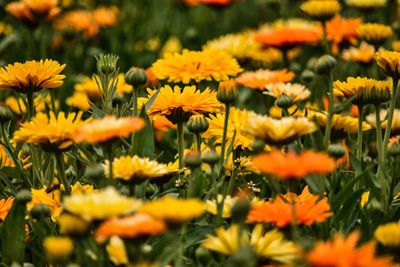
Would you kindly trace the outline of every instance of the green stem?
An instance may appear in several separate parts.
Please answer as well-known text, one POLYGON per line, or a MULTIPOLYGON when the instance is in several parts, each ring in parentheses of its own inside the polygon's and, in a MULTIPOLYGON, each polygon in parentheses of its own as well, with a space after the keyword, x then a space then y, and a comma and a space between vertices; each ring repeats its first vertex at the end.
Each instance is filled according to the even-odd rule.
POLYGON ((30 121, 34 116, 34 105, 33 96, 33 92, 29 90, 27 94, 27 104, 28 102, 27 108, 28 120, 30 121))
POLYGON ((378 163, 379 167, 377 168, 380 168, 382 163, 382 147, 383 149, 382 140, 382 130, 381 126, 380 109, 380 104, 375 104, 374 106, 375 110, 376 124, 376 140, 378 156, 378 163))
POLYGON ((195 140, 196 150, 199 152, 201 152, 201 134, 199 133, 195 133, 195 140))
POLYGON ((114 178, 113 173, 113 161, 114 157, 112 147, 112 143, 107 143, 109 144, 105 144, 105 150, 106 156, 109 162, 109 178, 112 179, 114 178))
POLYGON ((184 165, 184 127, 183 122, 178 122, 177 125, 177 132, 178 150, 178 155, 179 165, 179 169, 183 169, 184 165))
POLYGON ((15 155, 14 150, 9 140, 8 136, 5 131, 4 125, 1 122, 0 126, 2 137, 3 140, 5 144, 5 146, 4 146, 10 156, 21 173, 23 173, 22 170, 23 169, 22 165, 20 161, 15 155))
POLYGON ((59 176, 60 179, 65 188, 65 192, 70 195, 71 189, 70 185, 65 174, 65 166, 62 152, 57 152, 55 153, 57 168, 58 168, 59 176))
POLYGON ((224 125, 222 138, 221 147, 221 168, 223 168, 225 161, 225 156, 226 142, 228 127, 230 110, 230 106, 231 105, 227 104, 225 106, 225 112, 224 125))
POLYGON ((55 115, 57 115, 57 111, 55 101, 56 98, 55 93, 56 93, 55 90, 50 90, 51 105, 52 111, 53 111, 55 115))
POLYGON ((363 106, 364 105, 360 104, 358 106, 358 122, 357 141, 357 147, 356 154, 357 160, 360 162, 361 168, 362 171, 362 158, 363 134, 363 106))
POLYGON ((328 115, 327 122, 325 127, 324 144, 326 150, 328 147, 331 135, 332 121, 334 109, 334 105, 333 86, 332 84, 333 80, 333 76, 331 72, 329 82, 329 98, 328 115))
POLYGON ((385 133, 382 146, 383 146, 382 151, 382 159, 384 160, 386 157, 387 150, 387 146, 389 141, 391 130, 396 101, 398 90, 397 90, 399 78, 393 76, 392 81, 393 83, 392 94, 390 102, 389 110, 386 127, 385 133))
POLYGON ((132 94, 133 100, 133 116, 136 117, 138 116, 138 92, 137 88, 133 88, 132 94))

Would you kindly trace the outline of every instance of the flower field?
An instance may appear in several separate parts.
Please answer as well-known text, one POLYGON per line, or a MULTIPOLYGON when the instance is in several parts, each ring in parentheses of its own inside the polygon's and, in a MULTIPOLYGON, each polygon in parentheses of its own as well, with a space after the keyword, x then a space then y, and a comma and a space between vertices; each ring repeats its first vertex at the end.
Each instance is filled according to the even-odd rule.
POLYGON ((198 267, 400 267, 400 16, 400 1, 392 0, 19 0, 0 0, 0 267, 114 267, 198 267))

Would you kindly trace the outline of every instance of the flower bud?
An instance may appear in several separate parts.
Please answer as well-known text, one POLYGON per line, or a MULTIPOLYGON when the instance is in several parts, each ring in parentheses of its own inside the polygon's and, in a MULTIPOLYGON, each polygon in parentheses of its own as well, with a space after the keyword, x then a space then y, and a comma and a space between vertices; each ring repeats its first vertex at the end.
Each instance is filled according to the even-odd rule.
POLYGON ((231 210, 232 218, 237 222, 241 222, 246 220, 248 213, 250 209, 250 203, 248 199, 239 199, 234 205, 231 210))
POLYGON ((11 110, 6 106, 0 106, 0 123, 5 123, 11 120, 12 120, 13 116, 13 114, 11 110))
POLYGON ((203 158, 202 158, 204 162, 210 165, 213 165, 219 162, 221 157, 219 156, 221 155, 214 150, 211 150, 207 152, 203 155, 203 158))
POLYGON ((23 189, 17 193, 15 199, 17 202, 22 203, 26 203, 32 200, 32 196, 30 191, 25 189, 23 189))
POLYGON ((314 71, 318 74, 322 75, 327 74, 329 74, 334 67, 336 66, 337 62, 335 58, 333 56, 329 55, 323 55, 317 60, 314 66, 314 71))
POLYGON ((232 80, 220 81, 219 86, 217 94, 217 99, 222 103, 227 104, 231 104, 235 102, 237 100, 238 96, 238 91, 236 81, 231 79, 232 80))
POLYGON ((38 204, 32 208, 30 212, 32 217, 32 218, 36 219, 40 219, 44 218, 49 217, 51 212, 48 206, 43 204, 38 204))
POLYGON ((126 83, 134 87, 142 86, 146 84, 147 82, 147 75, 145 70, 141 68, 133 67, 132 67, 126 72, 125 77, 125 79, 126 83))
POLYGON ((305 83, 309 83, 313 80, 315 75, 313 71, 307 69, 305 70, 301 73, 300 79, 305 83))
POLYGON ((190 117, 186 125, 188 130, 193 133, 202 133, 208 130, 209 124, 205 116, 201 114, 195 114, 190 117))
POLYGON ((275 102, 275 105, 279 107, 279 108, 286 109, 292 106, 293 105, 292 98, 289 96, 285 94, 283 94, 279 96, 275 102))
POLYGON ((90 166, 85 170, 85 176, 89 178, 94 179, 100 178, 104 176, 104 171, 103 167, 99 164, 98 165, 90 166))
POLYGON ((101 54, 100 56, 96 57, 97 61, 97 68, 99 73, 102 73, 107 75, 116 72, 118 68, 117 65, 119 58, 118 56, 111 54, 101 54))
POLYGON ((184 160, 185 165, 190 168, 193 169, 197 168, 197 167, 201 166, 202 161, 200 153, 197 151, 188 151, 190 152, 186 153, 184 160))
POLYGON ((342 145, 338 144, 332 144, 328 146, 328 150, 327 151, 329 156, 330 156, 337 159, 341 158, 345 155, 346 151, 344 147, 342 145))

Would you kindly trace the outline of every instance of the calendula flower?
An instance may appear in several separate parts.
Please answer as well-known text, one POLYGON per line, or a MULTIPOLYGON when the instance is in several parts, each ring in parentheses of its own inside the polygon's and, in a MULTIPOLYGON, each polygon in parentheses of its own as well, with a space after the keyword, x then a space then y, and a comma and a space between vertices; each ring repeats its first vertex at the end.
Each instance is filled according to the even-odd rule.
POLYGON ((128 264, 129 261, 125 245, 123 240, 117 236, 112 236, 109 241, 109 242, 106 246, 106 250, 111 261, 116 265, 124 265, 128 264))
MULTIPOLYGON (((178 121, 186 121, 192 114, 203 113, 201 114, 216 113, 223 110, 223 106, 217 99, 216 92, 209 89, 208 88, 201 92, 194 86, 186 86, 183 88, 176 86, 173 88, 167 85, 160 89, 157 96, 148 111, 148 115, 162 115, 167 117, 174 124, 178 121)), ((148 88, 149 95, 149 99, 158 91, 149 89, 148 88)))
POLYGON ((50 209, 51 215, 51 216, 54 221, 57 220, 60 215, 62 211, 62 207, 60 206, 60 202, 61 194, 59 189, 59 185, 57 183, 57 188, 50 188, 46 187, 46 186, 40 189, 31 189, 32 199, 27 205, 28 210, 30 210, 36 206, 40 204, 45 205, 50 209))
POLYGON ((156 61, 152 66, 152 71, 158 79, 176 83, 181 82, 187 85, 191 81, 199 82, 205 80, 213 80, 220 81, 229 79, 229 77, 236 76, 242 70, 236 60, 226 53, 220 50, 207 49, 202 51, 195 51, 183 50, 182 54, 174 53, 176 54, 166 54, 164 58, 156 61))
MULTIPOLYGON (((254 141, 254 137, 246 133, 247 124, 254 115, 256 115, 254 112, 246 110, 242 110, 235 108, 230 108, 229 118, 226 143, 231 144, 234 140, 234 148, 252 149, 254 141)), ((208 130, 203 134, 203 138, 214 139, 216 144, 221 144, 224 126, 225 115, 220 113, 215 115, 210 115, 208 120, 209 126, 208 130)))
POLYGON ((248 31, 242 33, 228 34, 217 38, 207 42, 205 46, 202 46, 204 50, 210 49, 217 50, 221 50, 227 53, 233 57, 241 61, 250 60, 259 61, 271 64, 271 63, 280 61, 281 58, 280 51, 272 48, 268 49, 263 49, 261 43, 255 41, 254 37, 255 33, 248 31))
POLYGON ((266 116, 258 115, 253 115, 249 117, 248 123, 244 130, 245 133, 255 137, 263 140, 269 144, 286 144, 291 142, 300 136, 314 132, 317 129, 315 124, 311 121, 306 118, 299 118, 287 117, 279 119, 274 119, 270 117, 266 116))
MULTIPOLYGON (((224 200, 224 204, 222 212, 222 217, 225 218, 230 218, 231 216, 231 210, 235 203, 237 202, 238 198, 236 197, 232 197, 228 195, 224 200)), ((214 215, 217 215, 218 211, 217 210, 217 202, 214 200, 207 200, 206 203, 206 211, 214 215)), ((223 199, 223 195, 219 194, 218 193, 217 198, 218 202, 221 202, 223 199)))
POLYGON ((140 212, 147 214, 157 219, 165 221, 171 223, 182 223, 184 222, 200 216, 205 212, 205 204, 197 199, 179 199, 169 196, 165 196, 159 199, 148 202, 143 204, 139 211, 140 212))
POLYGON ((291 150, 289 153, 285 154, 277 150, 273 150, 272 152, 255 156, 252 160, 253 167, 263 173, 274 175, 283 180, 298 179, 302 179, 311 174, 326 174, 334 171, 336 167, 336 164, 334 160, 326 154, 311 151, 307 151, 297 154, 291 150), (318 162, 318 164, 314 163, 318 162))
POLYGON ((235 1, 233 0, 183 0, 184 3, 190 6, 194 6, 202 4, 216 6, 225 6, 233 3, 235 1))
POLYGON ((87 10, 76 10, 67 12, 60 18, 55 22, 54 26, 56 30, 69 31, 74 31, 79 33, 83 33, 87 38, 93 37, 98 34, 100 30, 98 25, 95 21, 91 12, 87 10))
POLYGON ((341 7, 340 3, 336 0, 326 0, 322 1, 318 0, 309 0, 304 2, 303 2, 300 7, 302 10, 312 17, 317 19, 321 19, 323 20, 331 17, 338 13, 340 11, 341 7))
MULTIPOLYGON (((400 109, 394 109, 391 131, 395 133, 396 134, 400 129, 400 109)), ((387 115, 388 117, 387 111, 386 109, 382 109, 379 114, 381 121, 381 125, 382 129, 386 129, 387 127, 387 115)), ((366 119, 367 121, 376 128, 377 127, 376 122, 376 118, 375 113, 372 113, 368 115, 367 114, 366 119)))
POLYGON ((69 106, 77 108, 83 111, 89 111, 91 107, 90 100, 87 94, 85 93, 78 92, 74 92, 74 94, 66 99, 66 104, 69 106))
POLYGON ((339 50, 339 45, 344 42, 348 42, 353 45, 356 43, 358 35, 357 28, 361 23, 361 19, 357 18, 343 18, 338 15, 326 22, 326 32, 328 41, 332 42, 332 53, 337 54, 339 50))
POLYGON ((265 90, 265 87, 270 84, 290 82, 294 79, 295 75, 294 73, 285 69, 281 70, 274 70, 260 69, 255 71, 248 71, 241 74, 236 78, 236 82, 241 85, 251 88, 258 89, 262 91, 265 90))
MULTIPOLYGON (((141 158, 136 155, 132 156, 122 156, 113 160, 113 174, 115 179, 118 179, 123 181, 135 183, 139 183, 148 179, 153 179, 161 177, 169 174, 169 169, 168 171, 167 165, 159 163, 155 160, 151 160, 148 158, 141 158)), ((105 161, 104 167, 105 175, 109 177, 109 161, 105 161)))
POLYGON ((90 228, 90 223, 84 220, 78 216, 66 213, 62 213, 59 218, 58 216, 57 222, 59 226, 60 232, 61 234, 74 235, 81 235, 87 233, 90 228))
POLYGON ((393 33, 391 27, 383 24, 375 23, 365 23, 358 26, 357 31, 359 35, 359 37, 363 39, 369 43, 376 44, 380 43, 387 39, 391 37, 393 33))
POLYGON ((102 239, 114 236, 118 236, 122 238, 134 238, 142 236, 151 236, 159 234, 166 230, 166 226, 164 222, 159 220, 155 219, 149 215, 141 213, 137 213, 128 217, 118 218, 112 218, 104 222, 97 228, 96 233, 98 238, 102 239))
POLYGON ((391 45, 393 51, 400 52, 400 41, 398 40, 394 41, 393 41, 391 45))
POLYGON ((6 5, 5 10, 9 13, 16 18, 25 22, 32 23, 38 22, 41 20, 50 20, 60 13, 61 9, 57 6, 58 4, 58 0, 21 0, 15 1, 10 3, 6 5))
POLYGON ((380 51, 375 54, 375 59, 379 67, 382 68, 386 75, 392 77, 398 77, 400 74, 400 52, 390 51, 380 51))
POLYGON ((93 185, 89 184, 82 184, 79 182, 77 182, 72 185, 71 186, 71 192, 73 195, 78 194, 84 194, 91 193, 96 191, 96 189, 94 189, 93 185))
MULTIPOLYGON (((75 84, 74 88, 76 93, 85 93, 91 99, 99 99, 101 96, 101 92, 98 83, 96 82, 101 80, 100 79, 97 75, 92 76, 94 77, 88 78, 90 77, 86 77, 79 83, 75 84)), ((124 74, 120 73, 117 77, 116 89, 116 93, 121 96, 132 92, 132 86, 128 85, 125 81, 124 74)), ((111 85, 112 81, 110 81, 109 86, 111 85)))
POLYGON ((9 212, 10 211, 14 201, 14 197, 10 197, 6 199, 0 199, 0 220, 3 221, 5 220, 9 212))
MULTIPOLYGON (((22 115, 27 113, 27 109, 24 101, 22 97, 18 97, 10 96, 6 99, 5 103, 13 112, 19 115, 22 115)), ((34 101, 34 106, 36 113, 44 112, 47 108, 51 109, 52 104, 51 103, 51 98, 50 94, 37 94, 34 98, 33 103, 34 101)), ((60 107, 59 106, 59 101, 55 99, 54 103, 56 108, 60 107)))
POLYGON ((84 125, 85 121, 81 120, 82 113, 69 113, 67 117, 64 112, 60 112, 57 116, 51 111, 48 118, 47 114, 41 113, 37 114, 33 119, 22 124, 18 130, 14 134, 14 140, 17 142, 23 142, 31 144, 39 145, 44 149, 48 151, 66 150, 74 143, 73 139, 75 135, 76 130, 84 125))
POLYGON ((94 21, 101 27, 108 27, 116 25, 118 20, 118 15, 119 11, 117 7, 116 6, 108 7, 102 6, 97 8, 92 12, 92 13, 94 21))
POLYGON ((296 83, 272 83, 274 84, 269 84, 265 86, 265 90, 264 94, 269 95, 277 99, 278 98, 283 95, 290 97, 292 104, 307 99, 311 94, 311 92, 303 85, 296 83))
POLYGON ((65 69, 65 64, 61 65, 56 61, 47 59, 45 60, 36 61, 34 60, 23 63, 16 63, 8 65, 5 67, 0 68, 0 89, 12 89, 22 93, 30 93, 44 89, 51 89, 61 87, 65 76, 60 73, 65 69))
POLYGON ((238 251, 240 247, 247 245, 249 241, 248 235, 243 231, 240 236, 239 231, 239 227, 236 223, 227 229, 221 228, 216 229, 216 236, 208 235, 206 239, 201 243, 202 247, 227 255, 233 255, 238 251))
POLYGON ((14 161, 13 160, 9 155, 6 149, 3 145, 0 145, 0 163, 2 167, 14 167, 15 165, 14 161))
POLYGON ((74 135, 74 142, 97 143, 101 143, 109 141, 120 137, 125 138, 129 136, 133 132, 139 131, 144 127, 144 123, 143 119, 131 117, 117 118, 112 115, 110 115, 103 118, 93 120, 81 126, 75 130, 74 135))
POLYGON ((354 97, 356 98, 352 102, 355 104, 373 104, 386 102, 390 100, 391 94, 391 89, 392 85, 391 81, 380 81, 368 78, 362 77, 348 77, 345 82, 335 81, 333 85, 334 91, 334 96, 341 96, 346 98, 346 99, 354 97))
POLYGON ((386 246, 393 247, 400 247, 400 221, 396 222, 394 222, 381 225, 375 230, 374 235, 375 239, 380 243, 386 246))
POLYGON ((300 225, 310 225, 316 222, 323 222, 334 214, 330 211, 330 206, 326 197, 320 199, 318 195, 314 195, 309 192, 308 187, 305 187, 302 193, 299 196, 293 193, 289 193, 277 197, 261 204, 259 203, 253 204, 248 215, 247 222, 252 223, 271 223, 280 228, 285 227, 294 222, 300 225))
POLYGON ((47 256, 52 259, 58 259, 56 260, 64 259, 68 258, 71 254, 73 251, 73 241, 68 237, 64 237, 48 236, 50 237, 46 237, 43 243, 43 247, 47 256))
POLYGON ((381 257, 375 256, 375 250, 376 244, 373 242, 369 242, 357 247, 360 236, 359 232, 354 232, 346 237, 340 234, 338 234, 330 240, 326 241, 321 241, 317 243, 313 250, 312 250, 307 254, 306 258, 312 267, 321 267, 325 266, 340 267, 348 266, 357 267, 365 267, 372 266, 389 267, 394 266, 389 257, 381 257))
POLYGON ((346 0, 346 3, 347 5, 362 9, 368 9, 377 8, 385 6, 387 1, 385 0, 346 0))
POLYGON ((69 212, 73 214, 78 215, 83 219, 87 221, 98 220, 102 220, 136 211, 141 205, 141 201, 133 198, 126 197, 121 195, 112 187, 106 187, 108 188, 85 194, 78 194, 70 196, 66 196, 63 200, 63 207, 69 212))
POLYGON ((268 47, 274 47, 286 49, 293 48, 294 46, 308 44, 315 44, 321 41, 322 37, 322 30, 319 24, 312 23, 304 20, 298 19, 291 19, 286 21, 284 20, 280 20, 271 25, 265 25, 257 32, 255 36, 255 40, 268 47))
POLYGON ((368 43, 364 42, 362 42, 359 47, 359 48, 352 47, 343 51, 342 56, 343 59, 347 61, 361 63, 365 64, 369 63, 373 60, 375 52, 375 49, 373 45, 369 45, 368 43))

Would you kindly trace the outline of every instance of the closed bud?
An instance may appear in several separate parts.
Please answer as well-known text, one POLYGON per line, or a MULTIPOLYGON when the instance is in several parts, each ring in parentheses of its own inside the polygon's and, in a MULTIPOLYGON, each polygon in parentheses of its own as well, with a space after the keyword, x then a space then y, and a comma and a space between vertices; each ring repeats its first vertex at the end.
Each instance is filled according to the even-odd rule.
POLYGON ((329 55, 323 55, 317 60, 314 66, 314 71, 318 74, 322 75, 327 74, 329 74, 334 67, 336 66, 337 62, 337 61, 333 56, 329 55))
POLYGON ((133 67, 126 72, 125 77, 125 82, 130 85, 134 87, 142 86, 146 84, 147 82, 147 75, 145 70, 141 68, 133 67))
POLYGON ((313 80, 315 76, 314 72, 308 69, 304 70, 301 74, 300 79, 305 83, 309 83, 313 80))
POLYGON ((5 123, 13 119, 13 114, 11 110, 6 106, 0 106, 0 123, 5 123))
POLYGON ((208 130, 209 124, 205 116, 201 114, 195 114, 190 117, 186 125, 189 131, 193 133, 202 133, 208 130))
POLYGON ((104 176, 104 168, 100 165, 96 165, 92 166, 89 166, 85 171, 85 176, 89 178, 94 179, 100 178, 104 176))
POLYGON ((247 216, 251 206, 249 201, 246 197, 245 199, 239 199, 234 205, 231 210, 232 217, 235 222, 242 222, 246 220, 247 216))
POLYGON ((217 99, 222 103, 227 104, 231 104, 233 103, 237 100, 238 96, 238 92, 237 85, 235 81, 236 80, 229 79, 231 80, 221 81, 219 84, 218 92, 217 93, 217 99))
POLYGON ((344 147, 342 145, 338 144, 332 144, 328 146, 328 150, 327 151, 329 156, 330 156, 337 159, 341 158, 345 155, 346 151, 344 147))
POLYGON ((117 68, 117 63, 119 59, 119 57, 115 55, 111 54, 101 54, 100 56, 96 57, 97 61, 97 66, 98 72, 108 75, 113 73, 117 71, 118 67, 117 68))
POLYGON ((15 200, 20 203, 26 203, 32 200, 32 196, 30 191, 25 189, 24 189, 20 191, 16 194, 15 200))
POLYGON ((197 151, 188 151, 190 152, 186 153, 184 160, 185 165, 190 168, 193 169, 194 169, 201 166, 202 161, 200 153, 197 151))
POLYGON ((279 108, 286 109, 292 106, 293 105, 292 98, 289 96, 285 94, 283 94, 279 96, 275 102, 275 105, 279 107, 279 108))
POLYGON ((389 156, 396 157, 400 156, 400 144, 396 142, 395 143, 389 144, 388 147, 387 152, 389 156))
POLYGON ((48 206, 43 204, 38 204, 32 208, 30 212, 32 217, 32 218, 36 219, 40 219, 45 218, 50 216, 50 210, 48 206))
POLYGON ((219 162, 221 157, 219 153, 218 154, 215 150, 211 150, 207 152, 203 155, 203 161, 208 164, 213 165, 219 162))

